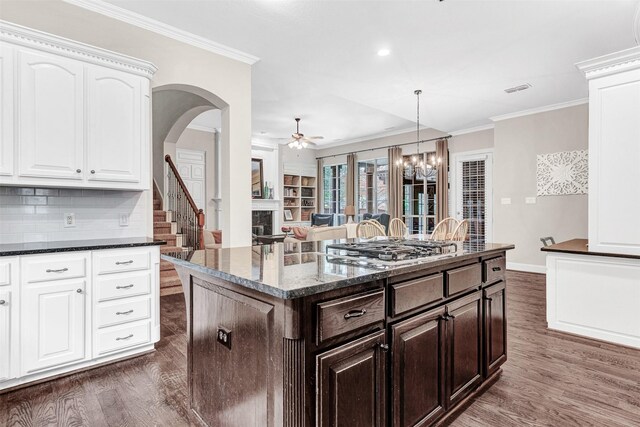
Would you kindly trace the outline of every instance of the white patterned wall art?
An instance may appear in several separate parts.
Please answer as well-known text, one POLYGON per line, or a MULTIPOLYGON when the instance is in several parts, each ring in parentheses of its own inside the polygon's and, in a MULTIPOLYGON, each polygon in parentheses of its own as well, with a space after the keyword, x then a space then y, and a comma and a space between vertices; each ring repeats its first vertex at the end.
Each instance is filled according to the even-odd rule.
POLYGON ((576 151, 570 151, 537 155, 537 196, 567 195, 584 194, 588 193, 588 150, 578 150, 576 151))

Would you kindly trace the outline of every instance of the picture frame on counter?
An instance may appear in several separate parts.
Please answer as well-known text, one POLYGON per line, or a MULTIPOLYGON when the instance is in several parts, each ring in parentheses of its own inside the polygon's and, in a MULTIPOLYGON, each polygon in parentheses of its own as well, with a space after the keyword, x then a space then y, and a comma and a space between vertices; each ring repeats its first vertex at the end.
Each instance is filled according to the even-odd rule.
POLYGON ((259 199, 263 198, 263 189, 264 185, 263 178, 263 159, 253 158, 251 160, 251 191, 253 199, 259 199))

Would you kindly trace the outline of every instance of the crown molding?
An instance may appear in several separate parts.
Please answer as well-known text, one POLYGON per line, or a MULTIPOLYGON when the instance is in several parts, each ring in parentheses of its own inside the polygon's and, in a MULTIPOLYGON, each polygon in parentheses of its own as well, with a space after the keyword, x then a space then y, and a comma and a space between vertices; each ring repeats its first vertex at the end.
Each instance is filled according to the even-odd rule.
POLYGON ((578 69, 584 73, 587 80, 626 71, 640 68, 640 46, 605 55, 575 64, 578 69))
POLYGON ((216 54, 251 65, 255 64, 260 59, 252 55, 230 47, 220 44, 208 39, 180 29, 131 11, 100 0, 62 0, 65 2, 103 15, 144 29, 216 54))
POLYGON ((482 125, 470 128, 463 129, 451 132, 449 132, 449 134, 455 137, 456 136, 477 132, 494 129, 495 125, 493 124, 485 124, 487 125, 482 125))
POLYGON ((551 111, 585 104, 589 102, 588 98, 581 98, 581 99, 560 103, 539 107, 498 116, 488 118, 494 122, 495 122, 519 117, 551 111))
POLYGON ((85 44, 8 22, 0 20, 0 41, 19 45, 94 64, 104 66, 142 76, 150 79, 157 70, 154 64, 149 62, 85 44))

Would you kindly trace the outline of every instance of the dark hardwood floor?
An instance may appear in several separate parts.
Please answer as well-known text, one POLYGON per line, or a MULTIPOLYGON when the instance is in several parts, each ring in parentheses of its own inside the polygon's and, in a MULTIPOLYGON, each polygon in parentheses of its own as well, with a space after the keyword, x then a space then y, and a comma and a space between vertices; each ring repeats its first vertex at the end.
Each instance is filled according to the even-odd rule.
MULTIPOLYGON (((508 272, 509 356, 501 379, 467 408, 451 425, 458 427, 493 426, 640 426, 640 351, 548 331, 545 320, 545 288, 543 275, 508 272)), ((181 294, 161 298, 162 338, 155 353, 0 395, 0 426, 189 426, 186 405, 186 353, 184 303, 181 294)))

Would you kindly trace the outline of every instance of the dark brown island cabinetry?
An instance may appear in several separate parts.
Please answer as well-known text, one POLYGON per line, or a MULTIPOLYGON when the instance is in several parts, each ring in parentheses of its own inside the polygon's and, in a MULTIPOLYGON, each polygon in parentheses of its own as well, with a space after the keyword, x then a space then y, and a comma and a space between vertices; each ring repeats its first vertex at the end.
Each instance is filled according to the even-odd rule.
MULTIPOLYGON (((185 262, 176 263, 185 287, 188 311, 188 353, 189 402, 196 421, 209 426, 283 426, 288 427, 337 426, 431 426, 445 423, 466 407, 465 403, 476 396, 497 380, 506 357, 506 290, 504 248, 390 271, 383 275, 372 272, 369 281, 360 280, 332 289, 291 298, 285 298, 214 276, 185 262)), ((323 257, 319 255, 315 268, 336 271, 334 266, 321 265, 323 257)))

